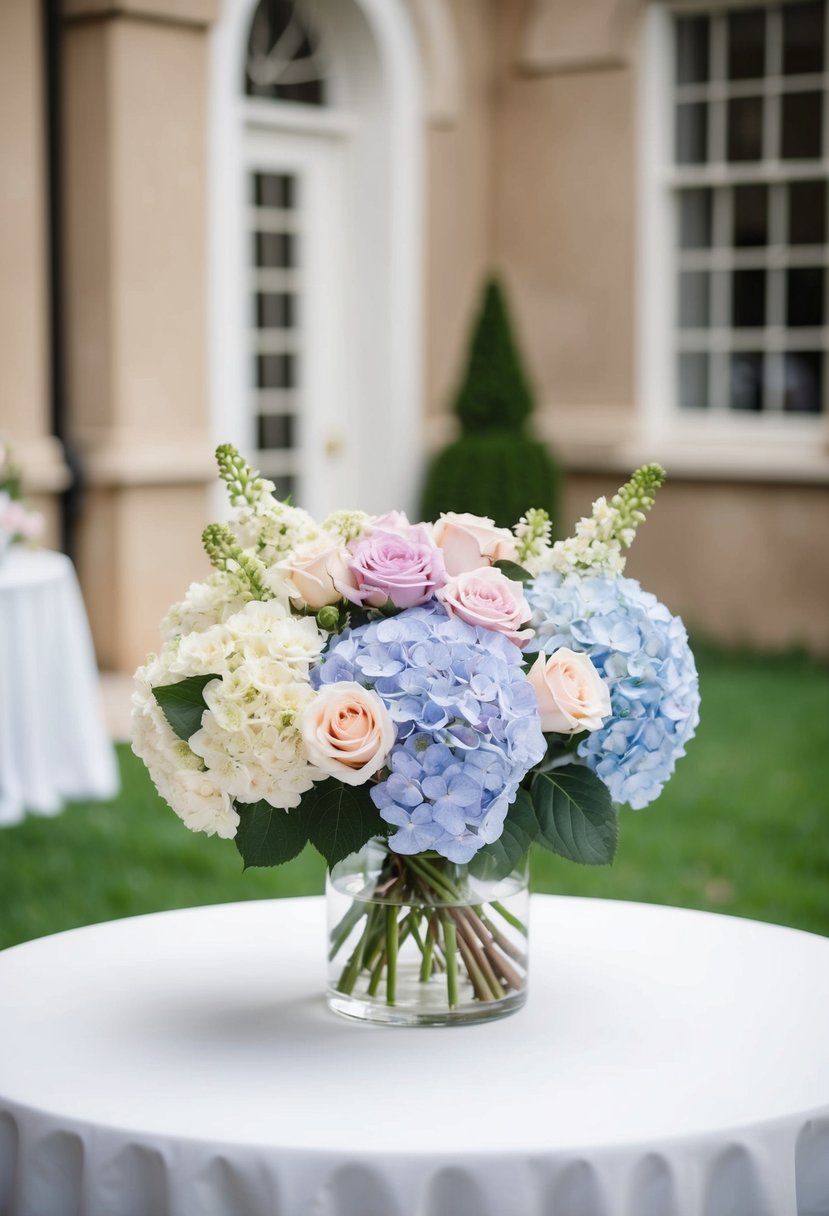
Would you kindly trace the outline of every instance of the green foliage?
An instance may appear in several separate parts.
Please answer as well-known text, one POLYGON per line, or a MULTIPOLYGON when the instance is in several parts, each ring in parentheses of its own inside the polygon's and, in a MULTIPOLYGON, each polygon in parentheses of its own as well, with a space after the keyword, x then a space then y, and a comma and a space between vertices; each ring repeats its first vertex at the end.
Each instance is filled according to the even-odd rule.
POLYGON ((488 432, 464 435, 438 454, 429 468, 422 496, 421 513, 424 519, 436 519, 442 511, 469 512, 493 519, 498 526, 512 527, 530 507, 540 506, 554 516, 558 474, 549 454, 542 444, 527 435, 510 432, 488 432))
POLYGON ((538 823, 530 796, 523 788, 519 788, 515 801, 510 807, 501 837, 493 843, 482 848, 474 855, 469 864, 469 870, 476 877, 487 880, 505 877, 518 865, 527 854, 538 833, 538 823))
POLYGON ((157 686, 153 690, 153 694, 174 733, 182 740, 188 741, 193 734, 200 729, 202 722, 202 715, 206 707, 203 692, 208 682, 221 677, 210 674, 206 675, 189 677, 177 683, 157 686))
POLYGON ((532 396, 513 335, 503 291, 496 279, 490 278, 485 287, 482 307, 475 324, 469 347, 465 375, 456 396, 454 408, 466 433, 492 431, 520 431, 533 410, 532 396))
POLYGON ((464 377, 456 395, 454 408, 461 424, 461 437, 437 456, 427 471, 420 512, 425 519, 436 519, 442 511, 469 512, 494 519, 497 525, 510 528, 530 507, 540 507, 555 515, 559 472, 547 449, 525 430, 533 408, 533 395, 513 336, 503 290, 493 278, 486 285, 482 307, 472 333, 464 377))
POLYGON ((588 865, 609 864, 614 859, 618 838, 617 815, 606 786, 591 770, 581 765, 569 764, 547 772, 537 772, 532 781, 531 797, 538 823, 538 844, 569 860, 588 865))
POLYGON ((268 867, 280 865, 291 860, 299 854, 308 843, 308 827, 304 816, 298 813, 275 808, 263 800, 253 804, 235 804, 240 817, 240 822, 235 839, 235 843, 243 860, 245 869, 252 867, 268 867))
POLYGON ((235 838, 235 842, 246 868, 279 865, 292 859, 310 841, 331 866, 362 847, 374 836, 385 833, 387 826, 381 818, 371 799, 367 786, 352 787, 330 778, 316 784, 304 794, 298 806, 288 811, 274 809, 264 802, 248 805, 236 805, 240 816, 240 827, 235 838))

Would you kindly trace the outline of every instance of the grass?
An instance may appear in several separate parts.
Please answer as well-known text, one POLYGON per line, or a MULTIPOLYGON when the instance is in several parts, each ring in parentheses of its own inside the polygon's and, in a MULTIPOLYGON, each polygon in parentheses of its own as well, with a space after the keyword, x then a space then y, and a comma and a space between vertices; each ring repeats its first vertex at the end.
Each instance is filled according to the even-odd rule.
MULTIPOLYGON (((701 729, 659 802, 642 812, 621 811, 621 847, 613 867, 583 868, 540 852, 532 859, 535 890, 696 907, 777 922, 829 935, 829 670, 804 656, 737 655, 699 649, 703 704, 701 729)), ((123 746, 119 748, 123 790, 113 803, 72 806, 56 819, 29 818, 20 825, 0 831, 0 947, 86 923, 183 906, 321 892, 325 865, 311 849, 283 868, 245 872, 233 843, 189 833, 158 798, 140 762, 123 746)))

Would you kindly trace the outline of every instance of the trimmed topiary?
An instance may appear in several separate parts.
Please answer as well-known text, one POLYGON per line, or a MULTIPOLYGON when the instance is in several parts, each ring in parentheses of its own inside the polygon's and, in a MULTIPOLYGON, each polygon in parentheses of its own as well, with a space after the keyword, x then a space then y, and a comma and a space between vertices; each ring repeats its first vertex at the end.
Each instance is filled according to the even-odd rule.
POLYGON ((470 512, 491 518, 500 526, 513 526, 529 507, 543 507, 555 519, 559 471, 548 450, 524 430, 534 407, 533 395, 512 333, 504 293, 494 277, 486 283, 482 306, 471 335, 465 374, 453 404, 461 425, 461 436, 436 456, 428 467, 421 504, 421 517, 436 519, 442 511, 470 512))

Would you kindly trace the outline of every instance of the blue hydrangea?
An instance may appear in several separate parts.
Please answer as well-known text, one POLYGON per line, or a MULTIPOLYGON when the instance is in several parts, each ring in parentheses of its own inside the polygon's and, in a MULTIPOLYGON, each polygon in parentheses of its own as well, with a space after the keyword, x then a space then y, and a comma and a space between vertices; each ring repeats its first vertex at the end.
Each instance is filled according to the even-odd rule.
POLYGON ((589 577, 543 573, 525 588, 535 635, 526 650, 552 653, 563 646, 588 654, 609 688, 613 717, 579 743, 578 754, 606 784, 614 802, 640 809, 657 798, 698 725, 700 701, 696 668, 683 623, 633 579, 607 576, 589 577))
POLYGON ((449 616, 436 602, 347 631, 333 641, 311 678, 314 686, 352 680, 379 693, 396 726, 396 741, 388 759, 389 776, 371 787, 371 795, 384 821, 396 828, 388 843, 397 852, 411 854, 433 849, 452 861, 466 863, 480 847, 498 838, 522 777, 544 756, 545 748, 534 692, 523 671, 521 650, 500 633, 472 626, 449 616))

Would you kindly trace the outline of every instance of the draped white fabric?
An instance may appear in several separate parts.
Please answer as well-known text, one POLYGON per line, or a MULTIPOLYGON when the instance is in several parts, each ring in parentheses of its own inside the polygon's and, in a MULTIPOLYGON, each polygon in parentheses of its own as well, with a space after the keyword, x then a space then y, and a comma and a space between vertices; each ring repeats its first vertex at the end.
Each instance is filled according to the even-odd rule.
POLYGON ((42 815, 56 815, 68 799, 108 799, 117 792, 118 780, 114 751, 103 727, 96 667, 88 623, 73 566, 65 555, 48 551, 31 552, 17 548, 8 553, 0 566, 0 827, 21 821, 27 811, 42 815))
POLYGON ((537 896, 533 898, 530 997, 524 1010, 500 1022, 468 1027, 409 1029, 368 1026, 341 1020, 323 1006, 325 913, 320 899, 255 902, 180 911, 100 925, 37 941, 0 954, 0 1211, 11 1216, 499 1216, 812 1216, 829 1211, 829 940, 756 922, 646 905, 537 896))

